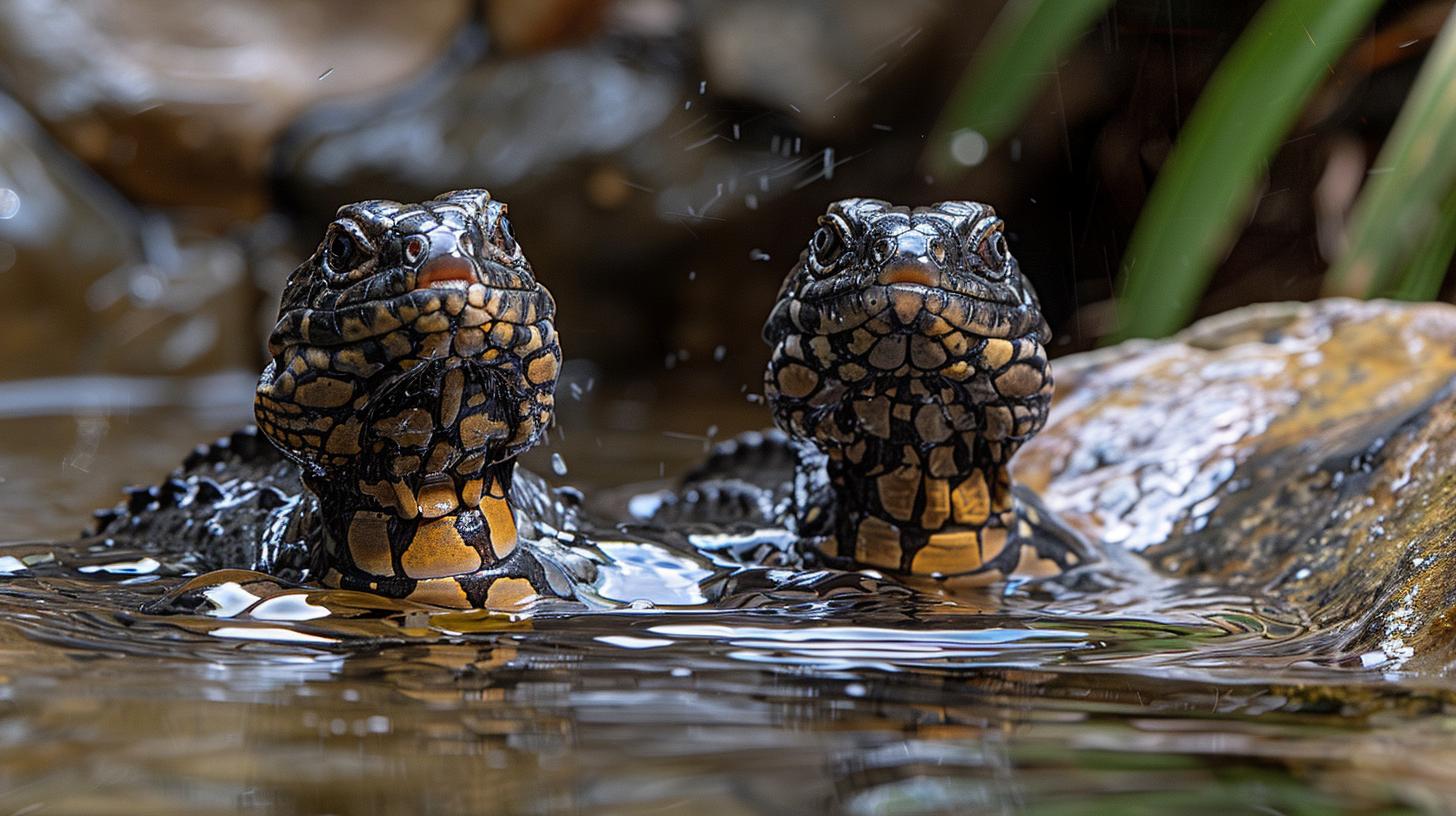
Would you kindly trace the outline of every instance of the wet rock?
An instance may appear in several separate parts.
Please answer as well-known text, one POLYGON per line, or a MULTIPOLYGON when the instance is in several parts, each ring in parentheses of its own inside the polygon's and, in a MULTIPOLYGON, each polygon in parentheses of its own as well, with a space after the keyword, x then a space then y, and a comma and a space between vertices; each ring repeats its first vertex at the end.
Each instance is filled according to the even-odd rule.
POLYGON ((1251 307, 1204 320, 1167 342, 1137 342, 1057 361, 1058 392, 1046 430, 1023 449, 1014 466, 1017 478, 1041 492, 1051 506, 1089 535, 1140 553, 1162 570, 1266 596, 1304 611, 1324 645, 1373 665, 1449 664, 1456 654, 1447 632, 1456 595, 1456 353, 1456 307, 1329 300, 1251 307))
POLYGON ((164 0, 92 0, 80 4, 48 0, 19 0, 0 5, 0 79, 69 148, 140 203, 218 206, 237 214, 254 215, 263 210, 265 165, 272 140, 298 112, 319 101, 394 86, 434 64, 468 25, 473 4, 460 0, 415 4, 363 4, 338 0, 298 5, 249 0, 184 9, 164 0))
POLYGON ((138 212, 101 181, 49 141, 38 126, 13 102, 0 96, 0 348, 7 350, 0 362, 0 378, 49 377, 86 372, 151 374, 204 371, 229 366, 254 364, 252 343, 237 343, 235 338, 248 332, 249 290, 238 248, 231 240, 183 234, 167 219, 138 212))

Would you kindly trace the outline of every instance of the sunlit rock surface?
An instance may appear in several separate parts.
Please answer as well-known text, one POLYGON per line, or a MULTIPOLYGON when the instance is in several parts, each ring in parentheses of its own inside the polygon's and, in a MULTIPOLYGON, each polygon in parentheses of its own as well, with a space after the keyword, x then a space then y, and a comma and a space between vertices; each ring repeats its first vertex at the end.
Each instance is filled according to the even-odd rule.
POLYGON ((1015 474, 1086 534, 1139 553, 1163 570, 1298 604, 1335 649, 1369 653, 1371 661, 1452 660, 1448 618, 1456 595, 1456 307, 1329 300, 1251 307, 1204 320, 1167 342, 1135 342, 1057 362, 1058 395, 1046 430, 1026 447, 1014 464, 1015 474))
POLYGON ((302 110, 316 102, 389 87, 413 77, 438 60, 469 23, 472 5, 462 0, 409 4, 369 4, 340 0, 294 4, 250 0, 183 8, 164 0, 90 0, 81 4, 48 0, 18 0, 0 5, 0 80, 72 150, 136 200, 147 203, 223 207, 236 214, 257 215, 265 205, 264 170, 273 138, 302 110))

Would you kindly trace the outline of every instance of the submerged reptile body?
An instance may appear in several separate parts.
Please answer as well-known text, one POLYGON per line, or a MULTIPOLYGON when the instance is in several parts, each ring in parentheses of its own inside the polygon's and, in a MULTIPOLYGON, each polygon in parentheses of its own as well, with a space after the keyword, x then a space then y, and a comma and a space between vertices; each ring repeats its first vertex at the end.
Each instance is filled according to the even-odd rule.
MULTIPOLYGON (((115 546, 146 553, 190 572, 245 568, 274 575, 288 581, 301 582, 322 574, 328 564, 319 562, 324 533, 317 497, 305 488, 301 468, 261 437, 256 427, 250 426, 196 449, 159 485, 128 488, 126 499, 110 509, 96 511, 94 529, 89 535, 115 546)), ((521 537, 531 539, 579 526, 576 497, 571 491, 557 492, 535 473, 518 466, 512 480, 512 502, 516 504, 521 537)), ((568 570, 554 559, 538 559, 536 573, 554 596, 572 597, 574 583, 589 575, 575 559, 568 570)))

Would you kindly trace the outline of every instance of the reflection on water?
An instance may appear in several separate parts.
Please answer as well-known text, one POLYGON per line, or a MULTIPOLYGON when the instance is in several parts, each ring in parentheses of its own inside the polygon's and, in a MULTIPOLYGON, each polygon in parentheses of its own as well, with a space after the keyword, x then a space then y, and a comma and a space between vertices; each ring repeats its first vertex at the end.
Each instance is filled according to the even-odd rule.
MULTIPOLYGON (((1445 681, 1332 664, 1296 614, 1208 588, 1143 583, 1091 592, 1048 592, 1030 585, 951 598, 878 585, 869 576, 802 577, 781 569, 739 570, 644 541, 640 525, 597 544, 612 560, 599 611, 543 606, 527 616, 422 609, 354 592, 295 589, 243 570, 193 580, 148 557, 68 543, 19 543, 0 548, 0 813, 358 813, 591 811, 637 813, 1232 812, 1284 813, 1442 811, 1456 794, 1456 726, 1445 681), (704 604, 706 586, 726 587, 723 605, 704 604)), ((156 478, 191 445, 241 420, 226 411, 108 414, 103 435, 71 418, 2 420, 5 538, 62 536, 79 527, 89 506, 109 503, 119 482, 156 478), (63 463, 76 444, 94 446, 89 470, 63 463)), ((686 445, 674 460, 648 431, 601 448, 580 422, 540 460, 560 453, 579 474, 655 475, 659 460, 670 473, 701 451, 686 445)))

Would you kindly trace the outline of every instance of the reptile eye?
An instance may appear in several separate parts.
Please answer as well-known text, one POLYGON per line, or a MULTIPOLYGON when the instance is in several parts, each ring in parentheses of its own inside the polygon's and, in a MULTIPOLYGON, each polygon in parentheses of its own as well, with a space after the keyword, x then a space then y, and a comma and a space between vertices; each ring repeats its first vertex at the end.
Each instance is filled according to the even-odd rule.
POLYGON ((811 241, 811 247, 815 260, 822 265, 828 265, 838 258, 844 248, 837 231, 827 226, 821 226, 815 233, 811 241))
POLYGON ((409 263, 414 263, 420 259, 425 253, 428 246, 426 239, 421 236, 412 236, 405 241, 403 251, 404 259, 409 263))
POLYGON ((498 220, 492 235, 493 243, 508 256, 514 256, 517 248, 516 240, 508 217, 502 215, 498 220))
POLYGON ((337 272, 347 272, 356 253, 355 243, 351 237, 340 230, 330 238, 325 249, 325 261, 329 268, 337 272))
POLYGON ((1004 275, 1010 255, 1006 243, 1004 235, 998 230, 986 236, 982 241, 979 248, 979 254, 986 266, 986 271, 989 277, 998 278, 1004 275))

